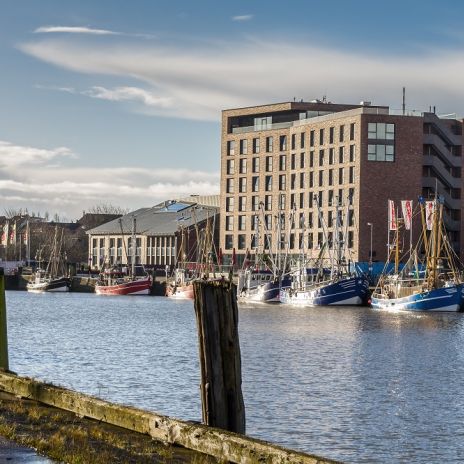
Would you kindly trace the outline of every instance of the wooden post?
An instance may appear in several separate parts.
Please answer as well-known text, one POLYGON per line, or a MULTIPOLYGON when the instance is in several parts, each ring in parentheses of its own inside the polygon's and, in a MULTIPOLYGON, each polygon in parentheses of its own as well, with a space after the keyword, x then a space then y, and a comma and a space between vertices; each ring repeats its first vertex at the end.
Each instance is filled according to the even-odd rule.
POLYGON ((7 325, 6 309, 5 290, 5 282, 4 269, 0 267, 0 369, 9 371, 8 352, 7 325))
POLYGON ((241 359, 238 332, 238 310, 235 285, 228 281, 209 281, 199 280, 194 282, 195 308, 199 341, 199 350, 201 374, 201 391, 203 424, 238 433, 245 434, 245 410, 241 386, 241 359))

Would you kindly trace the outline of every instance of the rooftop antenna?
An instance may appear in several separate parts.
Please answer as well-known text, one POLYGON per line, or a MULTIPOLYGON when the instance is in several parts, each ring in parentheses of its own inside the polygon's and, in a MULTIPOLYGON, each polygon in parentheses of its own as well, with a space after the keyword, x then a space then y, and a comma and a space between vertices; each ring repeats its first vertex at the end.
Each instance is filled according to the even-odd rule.
POLYGON ((403 87, 402 92, 402 113, 404 117, 405 114, 405 87, 403 87))

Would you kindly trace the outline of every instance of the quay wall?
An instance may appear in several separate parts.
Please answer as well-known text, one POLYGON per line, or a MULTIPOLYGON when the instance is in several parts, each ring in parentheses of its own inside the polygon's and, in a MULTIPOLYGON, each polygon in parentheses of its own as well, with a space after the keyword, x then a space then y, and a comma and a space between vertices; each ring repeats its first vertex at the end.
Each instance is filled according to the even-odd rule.
POLYGON ((183 421, 159 414, 109 402, 81 393, 28 378, 21 377, 11 372, 0 371, 0 390, 24 398, 33 400, 86 417, 148 435, 157 440, 207 454, 218 459, 243 464, 265 463, 276 464, 333 464, 337 462, 335 461, 288 449, 260 440, 195 423, 183 421))

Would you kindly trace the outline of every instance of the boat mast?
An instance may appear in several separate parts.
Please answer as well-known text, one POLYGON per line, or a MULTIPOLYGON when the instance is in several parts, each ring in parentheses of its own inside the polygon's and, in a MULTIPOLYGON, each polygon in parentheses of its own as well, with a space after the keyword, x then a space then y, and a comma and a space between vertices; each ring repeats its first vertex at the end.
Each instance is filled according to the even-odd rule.
POLYGON ((135 271, 136 251, 136 218, 134 214, 132 218, 133 220, 132 228, 131 247, 132 251, 131 268, 131 276, 135 278, 135 271))
POLYGON ((395 237, 396 241, 395 246, 395 274, 398 274, 399 266, 399 230, 400 226, 398 220, 398 214, 396 217, 396 230, 395 237))

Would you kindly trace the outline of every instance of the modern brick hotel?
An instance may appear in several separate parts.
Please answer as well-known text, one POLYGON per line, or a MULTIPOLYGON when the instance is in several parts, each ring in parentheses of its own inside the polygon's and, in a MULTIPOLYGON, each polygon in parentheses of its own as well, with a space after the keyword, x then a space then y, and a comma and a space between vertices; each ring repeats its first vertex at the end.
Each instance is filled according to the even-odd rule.
MULTIPOLYGON (((355 261, 369 261, 372 233, 372 255, 374 260, 385 261, 387 253, 387 199, 394 200, 397 205, 403 200, 413 200, 416 206, 419 195, 428 198, 434 195, 436 187, 444 200, 445 222, 453 247, 462 258, 464 250, 461 224, 462 156, 462 119, 438 116, 433 112, 392 111, 387 106, 372 106, 368 101, 357 105, 334 104, 321 101, 291 102, 225 110, 222 114, 221 175, 221 228, 220 244, 225 260, 235 254, 240 264, 248 250, 253 254, 256 247, 257 220, 269 231, 267 237, 257 235, 264 248, 275 252, 278 247, 299 255, 301 243, 309 256, 317 257, 324 240, 331 242, 335 233, 336 203, 340 204, 339 210, 347 212, 343 225, 351 258, 355 261), (328 237, 324 237, 321 218, 326 225, 328 237), (288 219, 293 210, 293 220, 288 219)), ((419 232, 420 220, 416 219, 413 226, 413 235, 419 232)))

